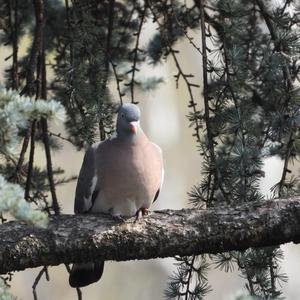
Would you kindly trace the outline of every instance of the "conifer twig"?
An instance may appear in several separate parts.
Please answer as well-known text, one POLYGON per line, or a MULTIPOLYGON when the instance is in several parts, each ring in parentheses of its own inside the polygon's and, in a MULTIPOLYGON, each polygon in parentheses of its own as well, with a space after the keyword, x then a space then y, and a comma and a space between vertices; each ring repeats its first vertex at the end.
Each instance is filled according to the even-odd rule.
POLYGON ((40 271, 36 278, 35 279, 35 280, 32 287, 33 294, 34 300, 38 300, 37 292, 36 290, 38 283, 39 285, 40 280, 42 277, 45 272, 45 274, 46 278, 49 282, 48 273, 47 267, 43 267, 40 271))

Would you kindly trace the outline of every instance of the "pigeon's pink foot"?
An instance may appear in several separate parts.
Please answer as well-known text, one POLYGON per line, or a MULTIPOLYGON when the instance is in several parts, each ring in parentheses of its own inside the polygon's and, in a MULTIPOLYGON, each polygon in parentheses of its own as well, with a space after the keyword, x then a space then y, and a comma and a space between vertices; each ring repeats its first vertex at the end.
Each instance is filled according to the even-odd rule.
POLYGON ((136 217, 135 222, 139 221, 143 216, 148 215, 149 211, 148 208, 140 208, 136 213, 136 217))

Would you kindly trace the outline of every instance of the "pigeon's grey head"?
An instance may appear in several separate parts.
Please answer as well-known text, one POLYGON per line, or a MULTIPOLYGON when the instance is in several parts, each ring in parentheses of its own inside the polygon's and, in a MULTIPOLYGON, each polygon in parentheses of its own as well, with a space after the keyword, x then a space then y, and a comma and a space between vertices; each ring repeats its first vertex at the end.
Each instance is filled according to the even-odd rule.
POLYGON ((117 124, 117 132, 120 137, 130 136, 138 134, 138 132, 140 129, 139 120, 140 122, 140 109, 136 105, 129 103, 128 103, 121 105, 118 111, 117 124))

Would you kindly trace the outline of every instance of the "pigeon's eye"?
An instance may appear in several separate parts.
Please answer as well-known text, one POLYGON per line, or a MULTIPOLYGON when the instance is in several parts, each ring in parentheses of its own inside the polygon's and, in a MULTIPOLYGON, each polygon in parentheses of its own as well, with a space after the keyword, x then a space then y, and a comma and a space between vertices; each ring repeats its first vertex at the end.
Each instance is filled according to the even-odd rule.
POLYGON ((122 112, 121 117, 124 118, 125 116, 124 112, 123 114, 122 112))

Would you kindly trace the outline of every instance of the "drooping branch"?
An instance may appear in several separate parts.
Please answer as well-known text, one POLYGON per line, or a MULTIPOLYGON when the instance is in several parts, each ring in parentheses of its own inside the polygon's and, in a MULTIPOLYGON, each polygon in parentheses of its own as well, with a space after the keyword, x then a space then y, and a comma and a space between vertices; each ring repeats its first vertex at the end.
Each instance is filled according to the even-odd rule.
MULTIPOLYGON (((52 200, 52 208, 55 214, 59 214, 60 212, 60 208, 58 200, 56 193, 56 191, 53 173, 52 159, 51 155, 49 138, 48 133, 48 122, 46 118, 41 118, 42 137, 45 151, 47 169, 47 173, 52 200)), ((46 56, 44 47, 43 47, 41 52, 41 93, 42 99, 47 99, 47 85, 46 62, 46 56)))
POLYGON ((8 1, 9 13, 9 24, 11 32, 12 47, 13 51, 12 57, 13 59, 11 73, 12 71, 12 89, 13 89, 17 90, 19 86, 18 63, 18 0, 10 1, 12 0, 8 1))
POLYGON ((63 263, 81 262, 101 259, 119 261, 137 259, 146 259, 162 257, 185 256, 206 253, 216 253, 234 250, 242 250, 251 247, 260 247, 281 244, 292 241, 296 243, 300 242, 300 197, 262 202, 247 203, 237 207, 224 207, 216 209, 203 210, 189 209, 156 211, 137 223, 130 219, 124 221, 116 220, 107 215, 63 215, 51 217, 47 230, 15 221, 0 225, 0 273, 40 266, 57 265, 63 263))
MULTIPOLYGON (((285 47, 284 47, 282 42, 277 33, 277 30, 273 23, 265 5, 262 0, 256 0, 257 5, 270 33, 271 38, 274 44, 275 50, 280 53, 285 53, 286 51, 285 47)), ((283 190, 287 177, 290 159, 291 159, 292 149, 294 146, 294 138, 295 132, 294 127, 294 122, 291 122, 290 129, 289 140, 288 138, 287 146, 285 152, 285 156, 284 165, 281 178, 278 184, 278 195, 280 198, 283 194, 283 190)), ((282 71, 285 84, 286 96, 284 103, 284 108, 287 112, 289 110, 290 96, 290 92, 293 88, 293 83, 291 79, 291 71, 288 64, 286 62, 282 67, 282 71)), ((284 7, 285 10, 285 4, 284 7)))
MULTIPOLYGON (((172 47, 172 43, 169 39, 168 35, 165 31, 164 27, 159 18, 154 10, 154 6, 149 0, 149 9, 153 16, 153 20, 158 24, 159 28, 161 34, 164 38, 167 44, 167 48, 168 52, 172 57, 176 67, 177 72, 174 76, 176 83, 176 88, 180 87, 179 86, 179 81, 181 77, 183 79, 187 88, 190 99, 188 105, 188 107, 192 109, 194 115, 197 115, 199 111, 196 109, 197 103, 193 92, 193 88, 199 88, 200 86, 190 81, 190 79, 194 77, 194 75, 185 73, 182 68, 178 58, 176 54, 180 52, 172 47)), ((200 142, 200 137, 201 133, 200 130, 201 126, 198 118, 194 118, 193 123, 194 121, 194 131, 193 136, 195 136, 197 142, 200 142)))
POLYGON ((31 125, 31 137, 30 150, 28 167, 26 180, 26 184, 24 198, 28 200, 29 200, 30 194, 31 183, 32 177, 34 160, 35 148, 35 138, 36 124, 36 120, 34 120, 31 125))
POLYGON ((34 34, 34 37, 32 45, 26 74, 26 84, 22 91, 21 90, 21 95, 25 94, 32 95, 34 94, 34 86, 35 82, 34 75, 36 68, 39 52, 41 48, 43 34, 44 20, 44 1, 42 0, 35 0, 33 1, 35 12, 35 18, 36 22, 34 34))
POLYGON ((135 75, 139 70, 137 67, 138 56, 138 52, 141 51, 142 53, 142 51, 139 47, 140 38, 142 30, 142 29, 146 15, 147 9, 147 2, 145 2, 145 7, 141 14, 140 18, 139 16, 140 22, 138 27, 138 31, 134 34, 136 35, 136 40, 135 47, 132 52, 133 56, 133 64, 131 69, 132 70, 128 71, 132 73, 131 80, 128 84, 130 86, 131 96, 131 102, 135 104, 139 104, 137 103, 139 102, 135 101, 134 93, 135 79, 135 75))
MULTIPOLYGON (((35 26, 34 37, 30 53, 29 60, 27 67, 26 74, 26 85, 20 93, 21 95, 26 94, 30 96, 34 95, 35 71, 37 66, 39 51, 41 48, 43 32, 44 22, 44 0, 35 0, 33 1, 35 12, 35 26)), ((28 127, 25 134, 21 150, 16 168, 11 178, 12 180, 17 179, 22 168, 30 139, 31 133, 31 127, 28 127)))

